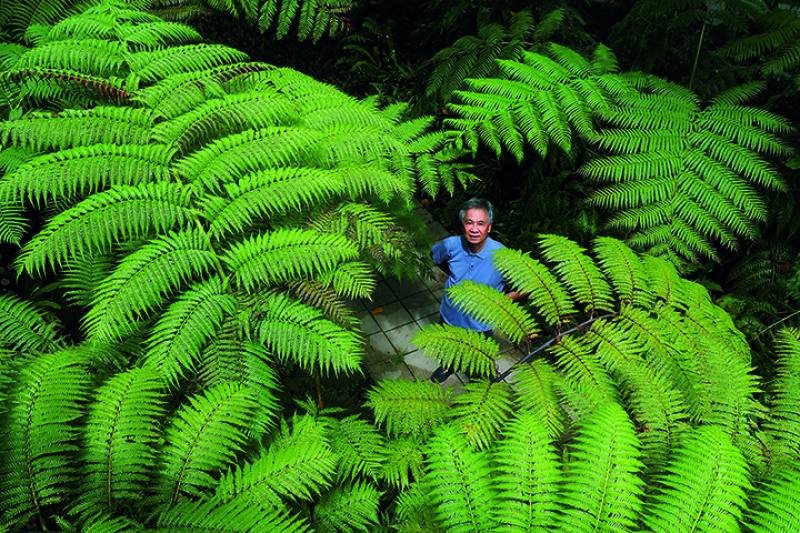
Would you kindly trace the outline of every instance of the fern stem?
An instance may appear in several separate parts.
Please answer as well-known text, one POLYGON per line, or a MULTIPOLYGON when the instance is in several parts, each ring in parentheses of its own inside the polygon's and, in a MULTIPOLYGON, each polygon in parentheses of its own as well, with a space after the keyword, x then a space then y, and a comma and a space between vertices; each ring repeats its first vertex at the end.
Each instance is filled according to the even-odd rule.
POLYGON ((511 373, 515 366, 527 363, 537 354, 549 346, 560 340, 564 337, 572 333, 583 330, 587 326, 598 320, 606 318, 610 318, 618 315, 617 311, 589 319, 562 333, 559 333, 554 337, 540 345, 540 346, 512 365, 505 371, 499 375, 491 378, 490 382, 495 383, 503 380, 511 373))
POLYGON ((798 310, 785 317, 771 324, 762 330, 755 336, 756 338, 767 331, 799 314, 800 314, 800 310, 798 310))
POLYGON ((696 50, 696 52, 688 86, 689 89, 692 90, 693 84, 695 78, 697 67, 699 62, 700 52, 704 38, 707 22, 704 21, 696 50))
POLYGON ((324 402, 322 397, 321 388, 321 381, 319 367, 315 365, 313 373, 316 397, 316 405, 318 409, 324 409, 324 402))

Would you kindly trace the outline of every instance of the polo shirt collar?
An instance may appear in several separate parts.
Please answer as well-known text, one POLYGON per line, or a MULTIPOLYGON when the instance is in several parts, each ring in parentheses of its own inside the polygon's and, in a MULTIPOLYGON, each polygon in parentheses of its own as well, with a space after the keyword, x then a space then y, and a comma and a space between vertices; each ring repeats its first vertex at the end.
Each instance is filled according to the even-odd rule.
POLYGON ((494 241, 492 238, 487 236, 487 238, 482 249, 477 253, 473 253, 470 249, 466 240, 462 234, 461 239, 462 245, 469 254, 474 255, 482 259, 487 258, 492 248, 491 245, 494 241))

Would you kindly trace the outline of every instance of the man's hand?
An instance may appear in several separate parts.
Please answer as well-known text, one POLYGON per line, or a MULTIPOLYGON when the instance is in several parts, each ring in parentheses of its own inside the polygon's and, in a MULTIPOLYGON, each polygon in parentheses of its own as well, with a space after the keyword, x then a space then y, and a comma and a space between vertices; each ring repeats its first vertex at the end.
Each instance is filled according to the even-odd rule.
POLYGON ((507 295, 512 301, 516 301, 523 300, 528 297, 528 293, 525 293, 517 291, 510 291, 507 295))

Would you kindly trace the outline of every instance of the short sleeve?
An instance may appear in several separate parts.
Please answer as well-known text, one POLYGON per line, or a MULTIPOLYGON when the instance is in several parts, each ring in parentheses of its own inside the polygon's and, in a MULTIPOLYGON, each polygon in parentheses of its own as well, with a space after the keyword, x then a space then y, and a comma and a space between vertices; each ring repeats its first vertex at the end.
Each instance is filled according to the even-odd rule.
POLYGON ((450 257, 450 253, 449 248, 447 245, 447 239, 443 239, 434 244, 431 250, 431 257, 434 263, 438 265, 444 264, 448 261, 450 257))

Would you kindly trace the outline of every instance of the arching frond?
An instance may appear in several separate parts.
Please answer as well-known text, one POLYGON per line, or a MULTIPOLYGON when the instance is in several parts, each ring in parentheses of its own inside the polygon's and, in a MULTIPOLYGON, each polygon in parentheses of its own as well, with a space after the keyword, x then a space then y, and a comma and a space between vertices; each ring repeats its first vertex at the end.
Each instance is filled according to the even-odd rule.
POLYGON ((484 453, 472 451, 465 437, 455 428, 446 426, 438 429, 428 444, 427 474, 425 480, 431 498, 436 506, 436 517, 441 527, 449 531, 487 531, 492 529, 492 511, 496 506, 496 490, 490 476, 490 469, 488 459, 484 453))
POLYGON ((67 39, 43 43, 29 50, 21 56, 15 67, 21 69, 51 68, 77 71, 83 73, 107 77, 124 75, 125 52, 122 42, 88 38, 80 39, 67 39))
POLYGON ((769 415, 764 427, 770 439, 768 445, 772 466, 779 470, 785 465, 795 464, 800 456, 800 332, 796 329, 787 329, 778 333, 776 341, 776 350, 778 358, 777 378, 771 386, 772 394, 769 415))
POLYGON ((200 231, 192 229, 178 233, 171 233, 144 245, 127 256, 98 287, 92 307, 85 317, 85 325, 90 337, 101 339, 113 339, 117 337, 121 326, 135 319, 146 316, 148 312, 162 304, 166 298, 184 283, 207 273, 217 262, 216 256, 210 249, 207 235, 200 231))
POLYGON ((489 449, 496 439, 505 424, 511 418, 513 410, 513 400, 511 390, 508 384, 502 382, 494 383, 481 380, 468 383, 463 394, 458 395, 455 399, 451 414, 453 425, 464 433, 470 445, 474 448, 484 450, 489 449))
POLYGON ((519 305, 497 290, 484 285, 468 282, 464 282, 448 289, 447 294, 451 301, 463 311, 473 316, 478 320, 489 324, 503 333, 513 342, 518 342, 537 333, 538 328, 534 319, 519 305))
POLYGON ((557 279, 546 267, 528 255, 515 250, 506 248, 496 251, 492 262, 517 291, 527 294, 530 301, 544 318, 550 326, 557 326, 567 320, 567 316, 576 312, 573 306, 572 301, 566 290, 557 279))
POLYGON ((762 486, 756 496, 748 517, 748 528, 756 533, 767 533, 777 531, 793 531, 800 527, 800 473, 795 466, 789 466, 786 470, 781 472, 763 487, 762 486))
POLYGON ((382 478, 392 487, 401 490, 407 489, 414 479, 420 479, 423 475, 423 439, 411 437, 400 437, 392 439, 388 439, 384 441, 382 478))
POLYGON ((152 467, 156 458, 156 445, 161 437, 161 418, 165 412, 164 384, 159 375, 150 369, 135 368, 114 375, 97 392, 96 398, 91 407, 84 436, 83 457, 84 464, 83 477, 84 489, 77 507, 86 515, 101 510, 112 513, 137 501, 146 493, 153 473, 152 467))
POLYGON ((0 435, 5 457, 3 462, 0 507, 4 524, 22 527, 32 519, 45 520, 47 506, 66 502, 69 495, 68 481, 75 480, 74 454, 77 450, 77 428, 75 422, 82 415, 81 405, 86 399, 89 377, 83 366, 85 355, 78 348, 33 357, 17 376, 13 394, 13 400, 4 429, 0 435))
POLYGON ((249 239, 231 246, 224 256, 224 260, 229 264, 233 272, 233 278, 236 283, 247 290, 264 285, 270 285, 300 277, 311 277, 318 273, 332 269, 342 262, 355 259, 358 255, 356 247, 351 241, 341 236, 329 234, 325 235, 314 231, 293 229, 279 229, 249 239))
POLYGON ((368 392, 366 406, 374 410, 376 422, 381 426, 385 425, 387 433, 391 436, 407 434, 417 434, 426 435, 430 433, 433 428, 439 425, 448 417, 451 400, 451 392, 436 384, 428 382, 411 382, 387 380, 382 380, 372 389, 368 392))
POLYGON ((432 324, 427 327, 418 331, 414 336, 413 343, 440 363, 443 368, 451 368, 467 372, 472 375, 484 377, 492 377, 496 372, 494 361, 498 355, 500 348, 497 342, 477 332, 467 330, 463 328, 442 324, 432 324))
POLYGON ((558 493, 562 478, 561 469, 556 451, 547 427, 537 413, 529 412, 518 416, 503 429, 503 437, 494 448, 492 456, 499 474, 496 480, 498 495, 498 506, 493 511, 494 520, 503 531, 527 532, 539 529, 546 530, 555 528, 560 509, 558 493))
POLYGON ((0 347, 22 352, 45 352, 54 350, 62 345, 62 341, 56 328, 57 323, 51 318, 28 302, 10 294, 0 294, 0 347))
POLYGON ((559 527, 569 531, 583 531, 590 528, 616 530, 632 529, 636 526, 643 499, 642 481, 636 476, 642 465, 639 459, 639 443, 631 423, 623 409, 615 403, 607 403, 583 420, 574 443, 574 448, 566 465, 564 487, 559 500, 565 508, 559 527))
POLYGON ((126 59, 132 72, 143 81, 150 82, 164 78, 170 75, 202 69, 207 69, 225 64, 229 64, 247 60, 247 55, 243 52, 222 45, 208 44, 204 43, 169 47, 151 51, 144 51, 127 54, 126 59))
POLYGON ((189 201, 189 191, 180 185, 164 182, 144 184, 136 187, 123 186, 96 194, 52 218, 36 236, 26 244, 17 261, 26 272, 39 273, 49 266, 60 266, 71 258, 88 253, 108 251, 113 243, 125 239, 131 240, 148 236, 153 231, 165 231, 184 223, 193 215, 189 201))
POLYGON ((237 499, 225 502, 213 498, 196 501, 184 500, 179 502, 159 514, 157 526, 170 530, 206 531, 223 530, 239 533, 245 533, 257 530, 291 532, 308 531, 307 525, 301 518, 292 516, 282 507, 267 507, 260 505, 253 505, 250 501, 237 499))
POLYGON ((565 337, 548 349, 555 357, 557 366, 561 369, 570 384, 592 401, 600 405, 610 400, 613 401, 617 399, 617 392, 614 382, 603 367, 596 353, 592 350, 592 346, 583 340, 572 337, 565 337))
POLYGON ((351 485, 339 487, 321 497, 319 502, 315 506, 312 520, 317 531, 326 532, 333 532, 347 530, 369 531, 378 524, 379 501, 382 493, 369 483, 358 482, 351 485))
POLYGON ((332 451, 339 457, 339 463, 337 469, 340 479, 346 479, 355 482, 362 477, 378 482, 384 461, 384 440, 374 425, 358 418, 354 415, 332 423, 328 433, 332 451))
POLYGON ((332 36, 349 26, 347 18, 352 6, 352 0, 266 0, 261 6, 258 22, 259 30, 263 33, 273 28, 277 39, 281 39, 287 36, 292 27, 297 27, 297 38, 302 41, 311 38, 313 42, 317 42, 326 33, 332 36))
POLYGON ((218 335, 220 328, 225 317, 235 314, 236 304, 235 299, 226 291, 222 282, 216 278, 211 278, 182 293, 178 300, 169 306, 153 327, 147 342, 148 347, 144 356, 146 366, 156 368, 165 381, 173 385, 188 372, 195 369, 200 359, 203 347, 218 335))
POLYGON ((554 439, 562 434, 567 424, 567 416, 561 404, 557 394, 558 388, 557 383, 564 379, 562 374, 557 372, 550 364, 543 360, 538 359, 523 367, 513 376, 513 385, 516 391, 516 402, 522 410, 532 412, 545 426, 550 436, 554 439))
POLYGON ((341 372, 354 372, 359 370, 362 353, 362 344, 358 336, 334 323, 323 318, 319 310, 288 298, 282 295, 277 295, 268 299, 264 317, 257 322, 259 341, 263 343, 281 359, 292 360, 308 371, 316 368, 326 373, 331 371, 337 375, 341 372))
POLYGON ((237 383, 224 383, 192 397, 178 411, 171 425, 166 429, 165 444, 160 457, 157 490, 161 503, 175 504, 182 495, 200 496, 212 490, 217 484, 216 478, 241 450, 246 441, 245 430, 255 409, 255 402, 248 390, 237 383))
POLYGON ((652 300, 648 285, 648 275, 641 262, 634 252, 620 241, 609 237, 598 237, 594 242, 594 250, 597 255, 597 260, 605 274, 607 275, 619 298, 623 302, 631 302, 647 308, 652 300))
POLYGON ((644 525, 656 531, 671 531, 688 529, 737 529, 749 484, 746 464, 741 454, 721 428, 714 426, 703 426, 692 430, 668 467, 668 473, 661 482, 663 488, 648 502, 643 517, 644 525))

